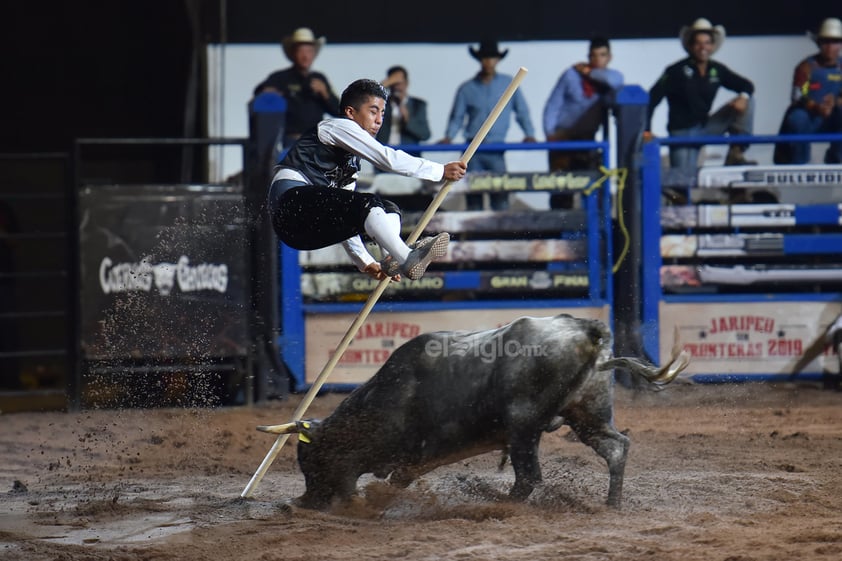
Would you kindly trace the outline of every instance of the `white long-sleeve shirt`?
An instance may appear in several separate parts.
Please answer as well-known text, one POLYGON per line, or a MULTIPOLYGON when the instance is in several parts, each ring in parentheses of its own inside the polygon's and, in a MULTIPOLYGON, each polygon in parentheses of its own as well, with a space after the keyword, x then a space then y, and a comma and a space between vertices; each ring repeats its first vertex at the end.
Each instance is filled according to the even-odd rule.
MULTIPOLYGON (((443 164, 410 155, 403 151, 384 146, 354 121, 346 118, 329 118, 320 122, 317 127, 317 137, 320 143, 326 146, 338 147, 368 161, 379 169, 402 175, 430 181, 440 181, 444 175, 444 168, 443 164)), ((324 160, 309 162, 299 167, 287 167, 282 164, 276 173, 273 180, 286 179, 298 181, 308 185, 321 184, 352 190, 356 190, 356 172, 353 177, 327 173, 336 169, 341 163, 324 160), (331 185, 331 177, 338 177, 342 184, 331 185)), ((376 261, 367 250, 360 236, 355 236, 342 242, 342 246, 360 271, 376 261)))

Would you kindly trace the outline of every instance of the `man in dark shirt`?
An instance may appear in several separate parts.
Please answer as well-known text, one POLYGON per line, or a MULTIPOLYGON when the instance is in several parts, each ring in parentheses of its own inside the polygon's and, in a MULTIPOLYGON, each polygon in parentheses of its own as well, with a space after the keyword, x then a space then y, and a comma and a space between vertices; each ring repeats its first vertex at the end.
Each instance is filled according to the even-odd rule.
POLYGON ((310 69, 320 49, 326 41, 324 37, 316 38, 312 30, 308 28, 299 28, 283 39, 282 46, 285 54, 292 63, 291 67, 273 73, 254 88, 254 96, 267 92, 279 93, 285 98, 287 105, 284 131, 282 143, 286 149, 302 134, 315 126, 326 115, 339 116, 339 100, 325 75, 310 69))
MULTIPOLYGON (((653 112, 665 96, 669 106, 667 130, 671 136, 698 136, 732 134, 741 135, 752 134, 754 105, 752 97, 754 86, 751 81, 710 58, 724 42, 725 30, 722 26, 714 26, 706 18, 699 18, 691 26, 682 28, 680 35, 682 43, 689 56, 668 67, 649 92, 649 128, 653 112), (711 115, 710 110, 720 86, 739 94, 711 115)), ((691 175, 695 175, 700 146, 670 146, 670 166, 691 175)), ((724 165, 748 165, 757 163, 745 159, 744 154, 746 146, 731 145, 724 165)))

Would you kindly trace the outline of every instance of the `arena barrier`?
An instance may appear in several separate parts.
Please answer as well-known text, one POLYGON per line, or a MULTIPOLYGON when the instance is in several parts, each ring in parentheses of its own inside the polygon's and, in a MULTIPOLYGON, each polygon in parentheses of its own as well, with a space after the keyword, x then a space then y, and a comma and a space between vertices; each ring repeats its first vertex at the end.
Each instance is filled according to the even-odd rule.
MULTIPOLYGON (((434 330, 496 327, 522 315, 549 315, 564 312, 611 321, 612 281, 611 199, 606 176, 596 171, 546 173, 472 174, 451 187, 451 202, 468 193, 506 192, 510 194, 564 192, 574 198, 574 209, 538 209, 513 207, 505 211, 472 211, 453 209, 438 212, 426 227, 425 235, 448 230, 452 239, 446 258, 433 264, 422 279, 391 284, 336 367, 326 390, 345 391, 368 379, 398 346, 420 333, 434 330)), ((358 272, 340 247, 300 253, 279 243, 281 327, 278 345, 299 391, 311 385, 321 366, 330 358, 333 348, 377 282, 358 272)), ((382 195, 402 206, 405 233, 412 231, 422 213, 412 210, 420 201, 431 199, 436 185, 421 186, 420 192, 403 195, 388 191, 387 184, 403 180, 381 174, 371 182, 385 186, 382 195)), ((600 150, 606 167, 609 161, 608 142, 567 142, 563 143, 482 144, 478 150, 600 150)), ((466 148, 467 144, 401 146, 408 151, 454 151, 466 148)))
POLYGON ((645 220, 642 234, 644 343, 648 353, 663 360, 670 347, 672 334, 676 327, 692 359, 684 374, 699 382, 762 381, 822 378, 839 372, 838 361, 829 347, 821 352, 797 375, 793 374, 796 363, 819 341, 828 325, 842 312, 842 197, 842 165, 700 167, 697 175, 691 178, 662 173, 661 146, 740 143, 748 144, 771 143, 783 141, 820 142, 842 139, 842 135, 803 135, 791 136, 701 137, 693 139, 658 139, 643 145, 643 215, 652 220, 645 220))
POLYGON ((217 403, 251 403, 255 398, 251 300, 253 267, 248 249, 251 227, 243 184, 210 185, 198 183, 144 184, 121 178, 99 179, 87 164, 83 150, 103 146, 113 151, 151 144, 167 147, 220 144, 247 146, 247 139, 81 139, 77 141, 76 215, 78 220, 78 334, 79 364, 70 391, 75 406, 106 405, 146 406, 163 404, 210 405, 217 403))
MULTIPOLYGON (((409 338, 427 330, 491 327, 520 315, 562 311, 602 318, 613 325, 616 353, 642 356, 663 364, 676 327, 693 360, 685 374, 697 381, 735 381, 820 378, 839 370, 829 348, 794 377, 793 367, 816 349, 816 341, 842 308, 842 210, 842 166, 703 167, 691 178, 662 173, 661 147, 677 144, 773 143, 783 141, 828 142, 834 135, 668 138, 642 143, 648 94, 633 84, 620 90, 615 104, 617 168, 609 171, 608 143, 483 144, 479 150, 601 149, 605 173, 628 173, 625 189, 589 191, 606 177, 591 172, 516 174, 469 177, 453 189, 451 198, 470 192, 576 191, 577 203, 570 211, 463 211, 458 206, 436 215, 427 232, 448 231, 454 236, 449 255, 420 280, 392 285, 338 367, 330 389, 349 389, 370 376, 395 348, 409 338)), ((279 247, 281 295, 279 347, 298 390, 312 382, 313 371, 331 355, 331 346, 375 284, 350 266, 341 248, 300 253, 279 247)), ((417 186, 407 195, 400 180, 382 175, 360 188, 370 188, 400 204, 408 233, 413 227, 413 206, 423 208, 435 186, 417 186)), ((464 145, 419 145, 402 147, 414 151, 456 151, 464 145)))

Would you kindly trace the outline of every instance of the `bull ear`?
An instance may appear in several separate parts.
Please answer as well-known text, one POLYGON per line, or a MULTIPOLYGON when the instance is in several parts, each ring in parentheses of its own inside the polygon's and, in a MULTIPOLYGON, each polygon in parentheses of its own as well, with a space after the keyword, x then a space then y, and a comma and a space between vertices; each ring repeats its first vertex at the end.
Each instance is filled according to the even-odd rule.
POLYGON ((321 422, 317 420, 310 419, 297 422, 298 427, 299 441, 309 443, 314 439, 314 435, 318 432, 321 422))

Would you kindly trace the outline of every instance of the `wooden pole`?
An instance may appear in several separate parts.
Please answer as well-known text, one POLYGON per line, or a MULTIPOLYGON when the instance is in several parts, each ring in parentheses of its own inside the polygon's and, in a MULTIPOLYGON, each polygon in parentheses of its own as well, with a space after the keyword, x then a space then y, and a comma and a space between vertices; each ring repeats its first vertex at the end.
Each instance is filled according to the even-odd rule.
MULTIPOLYGON (((387 277, 379 282, 332 355, 293 414, 292 422, 299 421, 302 417, 346 350, 378 300, 392 280, 387 277)), ((459 160, 467 164, 503 110, 526 75, 527 70, 521 66, 510 83, 459 160)), ((240 496, 246 498, 251 495, 290 436, 289 434, 280 434, 240 496)), ((407 245, 415 242, 424 230, 450 190, 453 183, 447 180, 421 217, 418 223, 407 239, 407 245)))

